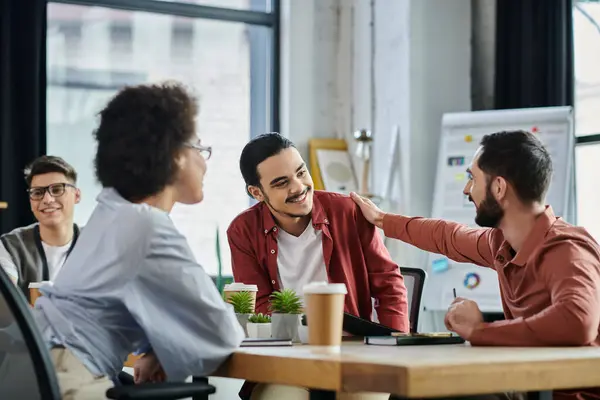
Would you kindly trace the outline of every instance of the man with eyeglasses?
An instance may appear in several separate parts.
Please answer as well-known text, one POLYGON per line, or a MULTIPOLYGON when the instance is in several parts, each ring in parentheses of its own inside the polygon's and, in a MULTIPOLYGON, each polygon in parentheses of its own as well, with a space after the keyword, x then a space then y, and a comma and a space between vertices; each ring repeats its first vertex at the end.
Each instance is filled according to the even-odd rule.
POLYGON ((3 268, 24 293, 29 298, 28 286, 30 282, 52 281, 57 275, 77 240, 79 229, 73 221, 74 206, 80 201, 80 191, 76 186, 77 174, 74 168, 60 157, 50 156, 42 156, 33 161, 25 170, 25 179, 27 183, 31 209, 38 222, 28 226, 18 228, 0 237, 0 254, 3 268))

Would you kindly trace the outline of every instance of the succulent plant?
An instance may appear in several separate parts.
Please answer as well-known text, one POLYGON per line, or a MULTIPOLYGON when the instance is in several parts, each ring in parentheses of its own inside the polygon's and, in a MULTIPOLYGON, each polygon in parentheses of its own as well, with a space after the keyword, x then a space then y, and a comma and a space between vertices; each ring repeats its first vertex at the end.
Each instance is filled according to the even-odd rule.
POLYGON ((303 306, 302 302, 300 298, 294 290, 290 289, 284 289, 281 291, 276 291, 271 294, 270 299, 270 310, 275 313, 286 314, 301 314, 303 306))
POLYGON ((260 313, 256 314, 252 314, 248 319, 248 322, 253 323, 271 323, 271 317, 268 315, 260 313))
POLYGON ((245 291, 236 292, 231 294, 228 301, 233 306, 235 313, 240 314, 249 314, 253 313, 253 294, 249 292, 245 291))

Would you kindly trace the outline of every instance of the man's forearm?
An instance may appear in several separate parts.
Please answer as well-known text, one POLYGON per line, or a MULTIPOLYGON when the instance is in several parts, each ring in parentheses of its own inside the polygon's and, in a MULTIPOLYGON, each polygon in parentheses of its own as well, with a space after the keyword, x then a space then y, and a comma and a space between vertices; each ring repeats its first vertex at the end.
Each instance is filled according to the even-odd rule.
POLYGON ((416 217, 407 217, 399 215, 386 214, 383 218, 383 228, 386 236, 398 239, 426 251, 443 255, 457 262, 472 263, 483 266, 493 266, 495 248, 500 246, 501 240, 495 240, 500 233, 493 229, 474 229, 465 225, 441 219, 435 219, 416 217))
POLYGON ((495 346, 579 346, 586 345, 593 341, 597 335, 597 324, 594 318, 578 316, 566 310, 567 306, 561 305, 555 305, 530 318, 520 318, 489 323, 485 323, 475 328, 468 339, 472 345, 495 346))

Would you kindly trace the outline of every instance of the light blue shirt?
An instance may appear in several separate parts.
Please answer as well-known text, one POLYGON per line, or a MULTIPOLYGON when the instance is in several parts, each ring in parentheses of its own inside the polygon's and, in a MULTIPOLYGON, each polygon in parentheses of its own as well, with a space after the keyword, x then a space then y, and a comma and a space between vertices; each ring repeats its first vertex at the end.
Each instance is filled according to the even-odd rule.
POLYGON ((151 346, 170 380, 180 381, 192 376, 209 376, 242 342, 244 333, 236 318, 232 307, 223 300, 212 280, 196 261, 183 235, 178 232, 167 213, 145 204, 133 204, 124 199, 114 189, 104 189, 97 198, 98 204, 69 257, 52 285, 42 285, 42 295, 35 304, 34 316, 47 341, 61 343, 71 350, 93 374, 114 377, 121 371, 128 354, 144 346, 151 346))

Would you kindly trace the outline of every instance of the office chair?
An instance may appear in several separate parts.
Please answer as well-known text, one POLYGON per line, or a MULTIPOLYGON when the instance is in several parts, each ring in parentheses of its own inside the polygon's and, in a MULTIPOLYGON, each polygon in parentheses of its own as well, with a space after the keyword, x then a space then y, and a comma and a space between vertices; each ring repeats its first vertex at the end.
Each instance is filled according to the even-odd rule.
POLYGON ((410 327, 410 331, 414 333, 417 332, 418 326, 418 322, 421 309, 421 301, 426 278, 426 273, 423 269, 408 267, 400 267, 401 274, 403 275, 407 290, 409 311, 410 327))
MULTIPOLYGON (((25 297, 18 288, 13 285, 5 271, 0 267, 0 399, 55 400, 61 399, 57 376, 47 347, 34 321, 25 297)), ((125 385, 109 389, 106 393, 107 398, 117 400, 174 400, 192 397, 199 400, 203 400, 216 391, 214 386, 209 385, 206 378, 197 378, 193 383, 153 383, 134 385, 125 385)))

